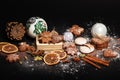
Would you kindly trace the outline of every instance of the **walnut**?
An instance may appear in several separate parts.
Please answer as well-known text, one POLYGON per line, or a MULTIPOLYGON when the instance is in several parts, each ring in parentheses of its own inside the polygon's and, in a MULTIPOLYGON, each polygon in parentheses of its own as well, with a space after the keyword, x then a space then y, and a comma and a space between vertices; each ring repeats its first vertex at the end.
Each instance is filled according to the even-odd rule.
POLYGON ((21 42, 18 47, 20 52, 24 52, 27 51, 30 46, 30 45, 25 42, 21 42))
POLYGON ((27 49, 27 51, 31 52, 35 52, 36 50, 37 49, 33 46, 29 46, 27 49))
POLYGON ((19 55, 14 53, 15 54, 11 54, 7 55, 6 60, 10 62, 11 64, 11 62, 15 62, 19 60, 20 60, 20 59, 19 55))
POLYGON ((7 22, 6 29, 7 35, 9 39, 14 40, 22 40, 23 37, 25 33, 25 28, 22 23, 16 22, 9 22, 8 24, 7 22))

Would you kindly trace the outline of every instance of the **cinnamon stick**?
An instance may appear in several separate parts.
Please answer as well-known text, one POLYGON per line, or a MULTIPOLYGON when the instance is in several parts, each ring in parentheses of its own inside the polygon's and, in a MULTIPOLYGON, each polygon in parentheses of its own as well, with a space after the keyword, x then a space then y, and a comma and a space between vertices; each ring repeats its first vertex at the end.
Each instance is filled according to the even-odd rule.
POLYGON ((82 59, 88 63, 94 66, 99 69, 100 69, 102 68, 98 65, 89 60, 84 57, 82 59))
POLYGON ((89 56, 85 56, 85 58, 97 63, 107 66, 109 66, 109 63, 107 63, 103 60, 100 59, 96 57, 91 56, 93 57, 89 56))
POLYGON ((99 60, 105 63, 109 64, 110 61, 104 60, 101 59, 91 55, 86 55, 97 60, 99 60))

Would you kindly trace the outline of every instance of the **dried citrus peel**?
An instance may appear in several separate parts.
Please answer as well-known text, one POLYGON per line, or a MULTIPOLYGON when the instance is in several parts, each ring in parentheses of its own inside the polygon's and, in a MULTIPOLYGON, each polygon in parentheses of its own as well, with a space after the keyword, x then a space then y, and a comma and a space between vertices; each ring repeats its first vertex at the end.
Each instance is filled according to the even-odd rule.
POLYGON ((2 47, 7 44, 11 44, 8 42, 0 42, 0 51, 2 51, 2 47))
POLYGON ((16 45, 12 44, 7 44, 2 47, 2 52, 7 53, 14 53, 18 51, 18 49, 16 45))
POLYGON ((47 53, 43 58, 44 62, 48 65, 54 65, 59 63, 60 61, 60 59, 59 54, 55 53, 47 53))

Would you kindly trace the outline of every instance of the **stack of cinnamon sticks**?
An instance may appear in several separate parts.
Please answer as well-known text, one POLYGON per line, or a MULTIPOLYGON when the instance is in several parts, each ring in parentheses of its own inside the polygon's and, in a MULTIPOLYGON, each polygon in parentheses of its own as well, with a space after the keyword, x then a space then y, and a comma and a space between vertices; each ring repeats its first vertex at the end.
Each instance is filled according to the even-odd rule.
POLYGON ((97 65, 99 64, 104 65, 105 66, 109 66, 109 63, 111 62, 104 60, 103 60, 94 56, 90 55, 85 55, 87 56, 82 57, 82 61, 83 60, 92 65, 99 69, 101 69, 101 66, 97 65), (97 63, 98 63, 98 64, 97 64, 97 63))

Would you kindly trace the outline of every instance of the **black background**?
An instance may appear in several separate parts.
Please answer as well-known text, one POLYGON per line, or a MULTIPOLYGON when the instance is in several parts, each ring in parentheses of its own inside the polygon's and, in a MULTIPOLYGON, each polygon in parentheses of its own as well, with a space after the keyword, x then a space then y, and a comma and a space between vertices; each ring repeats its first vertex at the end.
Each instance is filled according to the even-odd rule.
POLYGON ((120 5, 120 1, 118 0, 58 0, 60 1, 52 0, 49 1, 45 0, 3 0, 0 4, 1 15, 1 19, 8 18, 8 20, 10 19, 14 20, 15 19, 22 20, 27 19, 32 16, 39 16, 47 20, 52 20, 56 19, 58 20, 62 19, 63 20, 65 19, 70 20, 74 19, 75 20, 80 19, 82 17, 89 17, 100 16, 110 18, 112 19, 113 17, 118 18, 120 13, 119 11, 120 5))
MULTIPOLYGON (((48 24, 48 27, 51 28, 56 27, 56 29, 60 32, 62 32, 72 24, 78 24, 85 27, 86 28, 92 26, 86 26, 86 22, 87 23, 93 22, 91 23, 93 24, 97 22, 102 22, 106 24, 106 25, 110 27, 111 31, 117 35, 119 35, 120 31, 119 32, 120 20, 120 1, 118 0, 48 0, 50 1, 44 0, 2 0, 4 1, 0 2, 0 40, 3 41, 10 41, 4 36, 6 35, 5 32, 6 23, 10 21, 17 21, 21 22, 25 25, 28 18, 32 17, 33 16, 38 16, 44 19, 45 19, 48 24)), ((93 71, 89 68, 86 69, 88 69, 88 73, 84 74, 83 75, 81 70, 80 72, 74 75, 70 75, 68 74, 62 77, 62 78, 58 76, 60 75, 54 76, 54 74, 47 74, 43 69, 43 71, 24 73, 19 72, 18 69, 15 64, 11 64, 4 62, 4 58, 1 57, 0 64, 1 68, 0 70, 1 78, 6 79, 10 79, 21 80, 25 79, 30 80, 35 80, 38 78, 39 80, 43 79, 44 80, 46 79, 59 80, 57 79, 61 80, 76 79, 75 76, 79 76, 78 77, 77 79, 84 80, 102 80, 100 79, 107 80, 112 80, 117 78, 119 79, 120 70, 119 68, 120 64, 119 61, 113 64, 112 65, 111 67, 104 70, 98 71, 93 71)))

